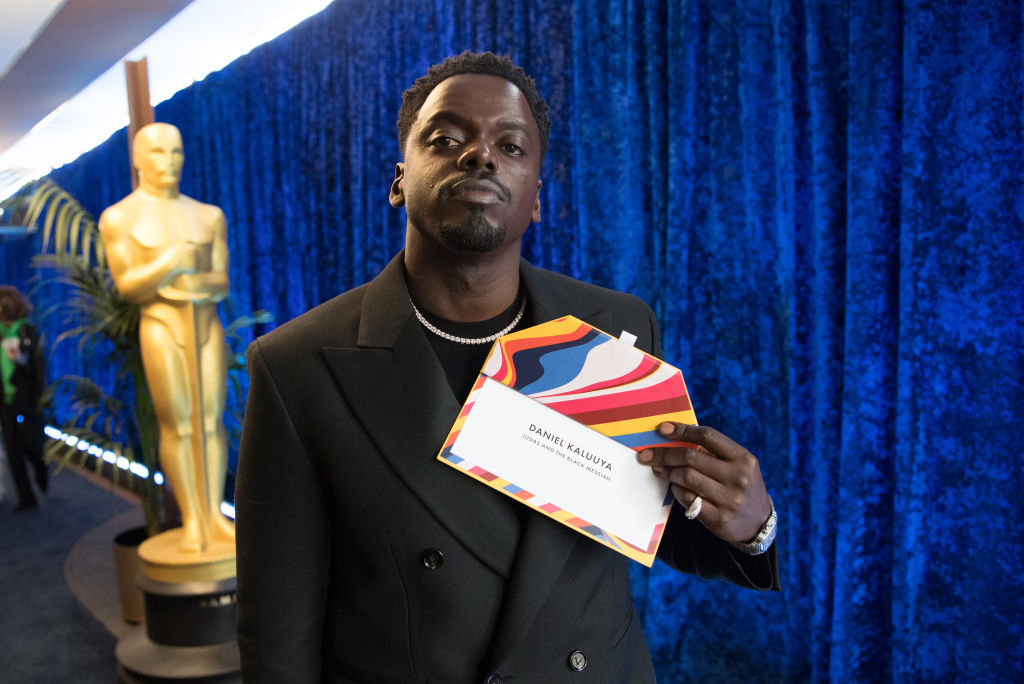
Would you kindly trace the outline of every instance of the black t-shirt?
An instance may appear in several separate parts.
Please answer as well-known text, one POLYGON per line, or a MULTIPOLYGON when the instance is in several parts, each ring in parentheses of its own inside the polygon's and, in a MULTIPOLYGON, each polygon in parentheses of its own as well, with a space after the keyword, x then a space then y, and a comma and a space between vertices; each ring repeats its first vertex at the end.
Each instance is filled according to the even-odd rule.
MULTIPOLYGON (((425 333, 446 374, 449 383, 459 402, 464 402, 477 378, 480 370, 494 342, 471 345, 447 340, 426 329, 425 333)), ((457 322, 439 316, 417 304, 417 308, 430 323, 439 329, 452 335, 471 339, 487 337, 503 329, 515 319, 522 301, 520 296, 505 311, 488 320, 476 322, 457 322)), ((528 301, 523 317, 515 329, 529 327, 530 309, 528 301)))

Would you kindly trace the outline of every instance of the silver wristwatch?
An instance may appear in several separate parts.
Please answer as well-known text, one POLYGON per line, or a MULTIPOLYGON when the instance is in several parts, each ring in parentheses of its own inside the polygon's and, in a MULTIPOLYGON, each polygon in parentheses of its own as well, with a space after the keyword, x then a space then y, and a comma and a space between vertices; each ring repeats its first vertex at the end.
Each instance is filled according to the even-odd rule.
POLYGON ((777 521, 777 514, 774 505, 769 495, 769 500, 771 508, 770 516, 758 533, 753 539, 747 542, 729 542, 731 546, 744 553, 751 555, 759 555, 765 553, 771 546, 774 541, 776 535, 777 521))

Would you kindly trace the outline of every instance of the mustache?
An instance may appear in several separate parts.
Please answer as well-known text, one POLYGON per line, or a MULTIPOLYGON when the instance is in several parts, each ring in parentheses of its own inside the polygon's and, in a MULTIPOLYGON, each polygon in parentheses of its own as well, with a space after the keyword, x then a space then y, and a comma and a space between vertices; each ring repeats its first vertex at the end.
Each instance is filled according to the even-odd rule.
POLYGON ((467 174, 444 181, 439 187, 439 193, 445 196, 454 194, 457 186, 464 183, 472 185, 478 185, 485 189, 493 191, 504 201, 509 201, 511 194, 510 190, 502 183, 493 177, 486 174, 467 174))

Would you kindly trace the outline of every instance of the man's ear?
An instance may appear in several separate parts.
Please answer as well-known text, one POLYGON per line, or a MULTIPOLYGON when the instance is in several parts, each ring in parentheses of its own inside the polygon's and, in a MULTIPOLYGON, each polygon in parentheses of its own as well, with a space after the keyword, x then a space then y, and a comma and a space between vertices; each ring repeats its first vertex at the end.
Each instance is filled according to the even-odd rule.
POLYGON ((395 172, 395 178, 390 188, 389 197, 390 204, 397 209, 405 205, 404 192, 402 186, 402 182, 404 175, 404 163, 396 163, 395 172))
POLYGON ((532 223, 539 223, 541 219, 541 213, 540 192, 542 185, 542 181, 538 179, 537 188, 537 193, 531 217, 532 223))

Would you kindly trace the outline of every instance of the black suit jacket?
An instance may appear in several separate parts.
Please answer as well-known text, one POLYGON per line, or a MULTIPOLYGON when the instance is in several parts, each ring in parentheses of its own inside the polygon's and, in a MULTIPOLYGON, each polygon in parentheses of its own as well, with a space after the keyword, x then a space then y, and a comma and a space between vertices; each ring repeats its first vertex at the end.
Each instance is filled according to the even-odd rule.
MULTIPOLYGON (((45 362, 38 330, 32 323, 26 321, 19 328, 17 333, 20 350, 27 360, 24 364, 16 364, 11 379, 15 389, 15 395, 11 405, 13 411, 27 417, 40 415, 40 402, 45 386, 45 362)), ((0 402, 4 396, 0 393, 0 402)))
MULTIPOLYGON (((654 682, 654 677, 641 627, 632 607, 627 559, 532 511, 522 522, 508 499, 436 460, 437 453, 461 406, 409 304, 401 252, 375 280, 329 301, 255 341, 248 352, 251 383, 237 477, 238 631, 246 682, 484 682, 494 675, 517 682, 654 682), (578 650, 587 662, 582 672, 570 668, 570 656, 578 650)), ((648 307, 635 298, 535 268, 522 261, 522 279, 538 322, 571 314, 615 335, 623 329, 638 335, 637 347, 660 354, 657 325, 648 307)), ((682 570, 762 588, 777 587, 774 551, 756 559, 741 557, 699 525, 685 520, 675 511, 658 555, 682 570)))

